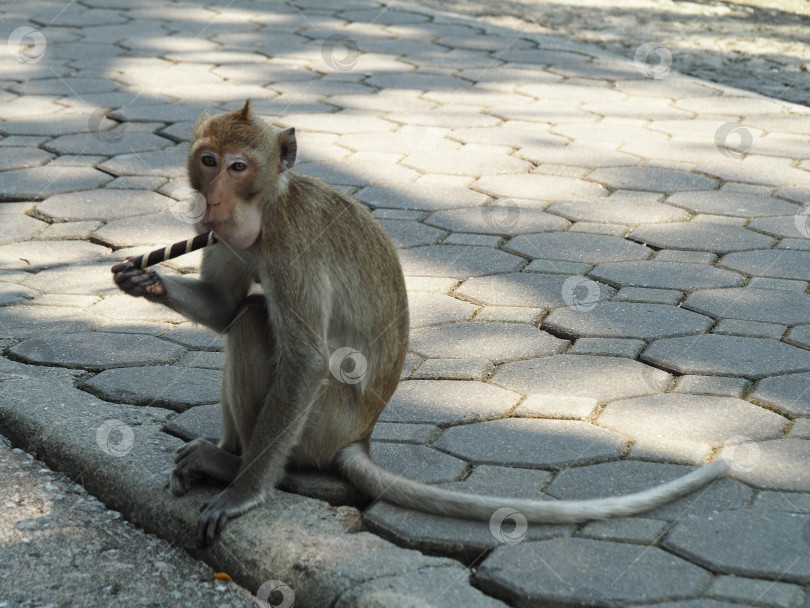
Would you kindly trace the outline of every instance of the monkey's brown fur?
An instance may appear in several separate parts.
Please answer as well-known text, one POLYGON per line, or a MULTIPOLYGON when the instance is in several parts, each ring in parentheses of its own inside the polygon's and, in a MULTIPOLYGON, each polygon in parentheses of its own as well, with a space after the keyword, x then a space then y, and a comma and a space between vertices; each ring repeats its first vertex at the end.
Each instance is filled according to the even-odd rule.
POLYGON ((357 201, 322 182, 290 171, 297 150, 293 129, 276 132, 254 118, 247 102, 242 110, 199 120, 193 136, 188 162, 190 183, 206 197, 207 208, 198 230, 215 230, 221 242, 205 249, 200 281, 179 277, 161 277, 123 263, 113 268, 117 284, 130 295, 149 297, 227 336, 222 394, 223 432, 218 446, 198 439, 178 449, 169 485, 174 494, 185 494, 197 478, 210 477, 229 485, 203 509, 197 533, 201 544, 210 544, 228 521, 256 505, 269 495, 287 464, 324 469, 336 466, 366 493, 409 507, 435 513, 487 520, 501 506, 517 508, 529 521, 576 522, 630 514, 652 509, 711 481, 726 470, 721 460, 655 489, 624 497, 572 502, 532 501, 454 493, 404 479, 375 465, 368 456, 369 439, 376 420, 396 388, 406 352, 408 333, 407 298, 401 269, 393 244, 380 226, 357 201), (337 350, 349 347, 367 360, 365 373, 347 383, 329 362, 337 350), (255 281, 261 285, 262 295, 247 295, 255 281))

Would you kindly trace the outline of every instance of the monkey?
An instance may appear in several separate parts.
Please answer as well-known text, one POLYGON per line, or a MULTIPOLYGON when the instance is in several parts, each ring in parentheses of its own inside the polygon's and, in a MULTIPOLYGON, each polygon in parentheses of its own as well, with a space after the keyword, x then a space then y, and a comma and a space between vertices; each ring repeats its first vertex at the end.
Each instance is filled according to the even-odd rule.
POLYGON ((126 293, 166 305, 191 320, 226 336, 221 394, 222 434, 217 445, 198 438, 178 448, 167 487, 179 497, 204 478, 226 485, 202 509, 196 533, 200 546, 211 546, 228 522, 268 499, 287 467, 337 471, 371 498, 382 498, 404 507, 440 515, 488 521, 497 509, 507 506, 519 510, 530 522, 575 523, 639 513, 661 506, 724 475, 728 468, 722 458, 656 488, 624 496, 578 501, 541 501, 459 493, 409 480, 376 465, 370 458, 370 437, 378 417, 398 385, 407 349, 409 326, 407 295, 402 269, 393 242, 364 206, 348 195, 322 181, 293 171, 298 148, 294 128, 278 130, 252 114, 249 99, 240 110, 198 118, 187 155, 190 185, 204 196, 205 209, 195 227, 199 233, 214 231, 219 242, 204 249, 200 277, 165 276, 122 262, 113 267, 115 283, 126 293), (339 358, 346 353, 356 366, 344 374, 339 358))

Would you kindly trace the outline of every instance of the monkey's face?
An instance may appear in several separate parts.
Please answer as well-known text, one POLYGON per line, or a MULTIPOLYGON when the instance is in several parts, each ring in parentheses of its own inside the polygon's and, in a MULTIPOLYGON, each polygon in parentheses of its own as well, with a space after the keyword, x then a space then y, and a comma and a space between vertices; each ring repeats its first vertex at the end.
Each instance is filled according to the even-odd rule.
POLYGON ((212 147, 202 146, 194 152, 193 167, 197 175, 195 181, 206 202, 206 209, 199 225, 205 231, 212 230, 230 245, 238 249, 247 249, 257 240, 261 226, 261 208, 256 186, 259 181, 262 169, 254 156, 245 150, 219 150, 212 147))

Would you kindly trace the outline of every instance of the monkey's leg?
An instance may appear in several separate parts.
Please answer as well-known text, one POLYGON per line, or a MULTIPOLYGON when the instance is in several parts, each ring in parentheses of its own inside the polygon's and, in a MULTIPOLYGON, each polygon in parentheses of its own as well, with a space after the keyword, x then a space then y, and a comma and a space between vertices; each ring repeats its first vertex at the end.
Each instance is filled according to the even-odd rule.
POLYGON ((325 355, 306 339, 306 332, 299 328, 292 332, 288 328, 277 342, 285 346, 275 378, 256 412, 243 412, 243 419, 233 410, 237 426, 247 422, 251 433, 244 446, 241 466, 233 483, 209 502, 201 515, 198 530, 198 539, 201 545, 210 545, 229 520, 260 504, 268 493, 272 491, 283 472, 290 453, 298 443, 314 403, 324 389, 327 371, 325 355))

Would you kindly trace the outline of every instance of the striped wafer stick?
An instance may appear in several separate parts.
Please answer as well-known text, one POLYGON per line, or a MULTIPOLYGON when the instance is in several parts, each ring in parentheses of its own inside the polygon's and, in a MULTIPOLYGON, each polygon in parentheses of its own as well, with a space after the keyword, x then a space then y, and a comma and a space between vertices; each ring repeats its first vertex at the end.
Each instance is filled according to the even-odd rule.
POLYGON ((162 249, 158 249, 138 257, 129 258, 136 268, 143 269, 158 263, 175 258, 210 245, 219 241, 213 231, 207 233, 201 234, 187 240, 175 243, 162 249))

